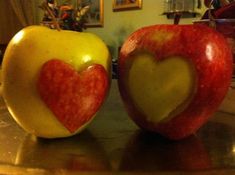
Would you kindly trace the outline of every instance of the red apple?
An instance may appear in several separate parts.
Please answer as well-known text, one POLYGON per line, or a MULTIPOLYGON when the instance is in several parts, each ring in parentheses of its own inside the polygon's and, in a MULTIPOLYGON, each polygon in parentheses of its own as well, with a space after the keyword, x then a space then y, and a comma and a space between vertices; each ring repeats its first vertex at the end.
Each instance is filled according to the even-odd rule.
POLYGON ((200 25, 155 25, 140 29, 130 35, 123 45, 120 52, 120 56, 118 64, 119 76, 118 82, 121 95, 126 108, 130 116, 141 128, 161 134, 170 139, 181 139, 190 135, 203 125, 212 115, 216 111, 226 94, 231 81, 232 71, 232 55, 231 50, 223 36, 214 30, 206 26, 200 25))

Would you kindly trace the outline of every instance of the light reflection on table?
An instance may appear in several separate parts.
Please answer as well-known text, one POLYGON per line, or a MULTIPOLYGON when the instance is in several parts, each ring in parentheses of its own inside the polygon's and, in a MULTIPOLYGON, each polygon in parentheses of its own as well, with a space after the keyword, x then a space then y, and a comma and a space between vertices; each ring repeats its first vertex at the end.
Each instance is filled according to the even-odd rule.
MULTIPOLYGON (((194 135, 186 139, 177 142, 167 140, 159 136, 142 131, 129 119, 120 99, 116 80, 113 80, 112 87, 108 98, 105 104, 95 119, 85 131, 72 137, 59 139, 42 139, 26 133, 20 128, 10 116, 1 98, 0 101, 0 174, 78 174, 112 174, 142 174, 177 175, 181 173, 207 175, 212 174, 235 174, 235 115, 225 112, 218 111, 209 122, 205 125, 194 135)), ((225 105, 219 109, 222 110, 227 106, 225 105)))

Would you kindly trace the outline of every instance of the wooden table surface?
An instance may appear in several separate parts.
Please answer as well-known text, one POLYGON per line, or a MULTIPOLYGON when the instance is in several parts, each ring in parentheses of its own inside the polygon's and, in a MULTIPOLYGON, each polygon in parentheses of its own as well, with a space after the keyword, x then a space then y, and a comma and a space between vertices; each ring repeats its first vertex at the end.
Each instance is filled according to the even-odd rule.
POLYGON ((68 175, 80 174, 91 175, 95 174, 100 175, 112 174, 129 175, 135 174, 138 175, 152 174, 165 175, 181 175, 179 174, 194 175, 222 175, 235 174, 235 116, 233 113, 232 105, 235 107, 235 101, 230 100, 235 97, 230 97, 233 93, 232 88, 218 112, 216 112, 209 122, 202 127, 199 131, 190 137, 180 141, 169 141, 159 136, 144 132, 137 127, 129 118, 122 104, 119 94, 116 80, 113 80, 111 90, 109 96, 101 110, 97 115, 94 121, 83 132, 72 137, 59 139, 41 139, 27 133, 20 128, 11 117, 2 99, 0 97, 0 174, 22 174, 45 175, 49 174, 68 175))

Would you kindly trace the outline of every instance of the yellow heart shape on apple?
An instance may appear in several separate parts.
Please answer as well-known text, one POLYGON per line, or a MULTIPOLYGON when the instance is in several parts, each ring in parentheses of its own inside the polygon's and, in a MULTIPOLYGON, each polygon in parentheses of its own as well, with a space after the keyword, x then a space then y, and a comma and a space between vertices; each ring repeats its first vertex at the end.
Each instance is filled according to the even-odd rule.
POLYGON ((195 81, 194 69, 192 65, 189 61, 181 57, 171 57, 161 60, 156 61, 152 55, 147 53, 144 53, 135 55, 131 64, 130 69, 128 75, 128 80, 129 91, 137 108, 141 110, 140 112, 146 116, 148 121, 153 122, 158 122, 164 119, 170 118, 171 114, 172 113, 176 114, 182 111, 186 107, 190 100, 193 96, 195 81))

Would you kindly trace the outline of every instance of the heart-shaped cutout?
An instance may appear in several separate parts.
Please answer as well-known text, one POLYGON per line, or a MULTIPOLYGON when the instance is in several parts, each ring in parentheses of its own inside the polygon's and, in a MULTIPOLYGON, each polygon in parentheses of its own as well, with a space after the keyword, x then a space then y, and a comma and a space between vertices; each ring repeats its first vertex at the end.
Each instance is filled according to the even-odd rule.
POLYGON ((37 87, 41 98, 54 114, 61 123, 72 133, 90 120, 100 108, 108 90, 109 83, 109 79, 106 71, 102 65, 96 64, 90 66, 81 72, 77 72, 72 66, 60 60, 52 59, 47 62, 42 66, 38 81, 37 87))
POLYGON ((128 87, 130 95, 136 107, 136 109, 140 109, 141 113, 146 116, 146 120, 150 122, 158 122, 168 118, 173 115, 174 116, 182 111, 190 101, 192 97, 192 93, 194 92, 195 85, 194 70, 190 62, 183 58, 179 57, 172 57, 157 61, 151 54, 145 53, 139 53, 135 55, 134 54, 128 75, 128 87))

